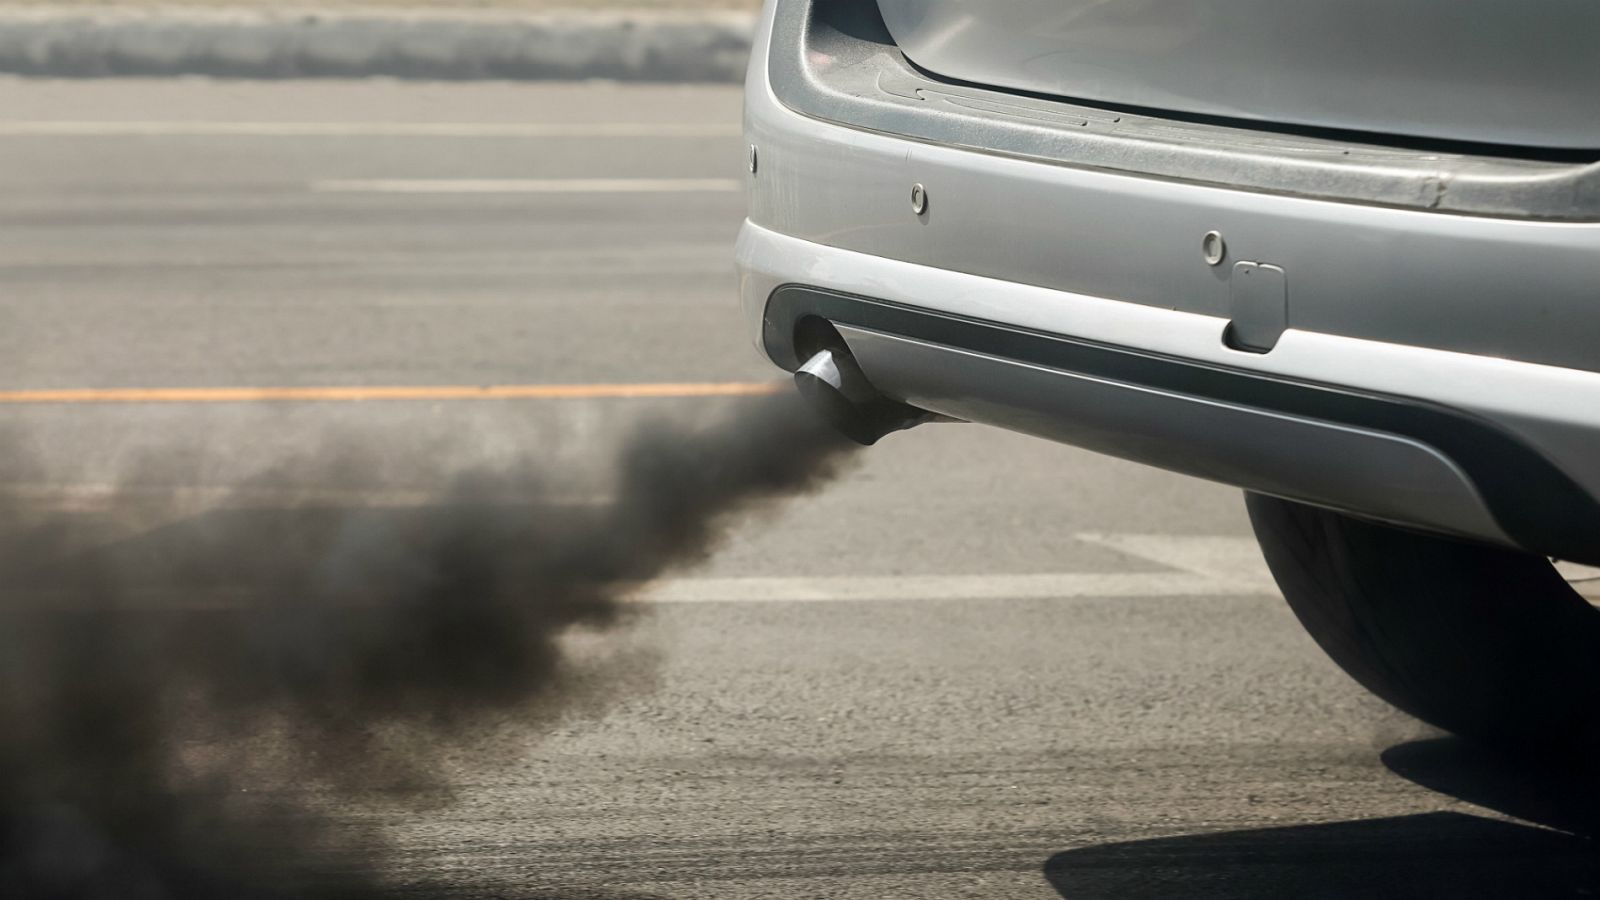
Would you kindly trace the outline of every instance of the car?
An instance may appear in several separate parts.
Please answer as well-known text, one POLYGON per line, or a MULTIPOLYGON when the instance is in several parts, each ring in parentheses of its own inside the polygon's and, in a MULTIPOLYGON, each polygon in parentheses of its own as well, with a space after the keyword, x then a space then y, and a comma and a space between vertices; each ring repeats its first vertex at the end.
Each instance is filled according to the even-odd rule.
POLYGON ((862 443, 935 418, 986 423, 1241 487, 1266 561, 1297 617, 1342 669, 1393 705, 1457 734, 1517 749, 1569 752, 1600 744, 1600 616, 1553 561, 1600 566, 1600 76, 1591 39, 1600 32, 1600 4, 1555 0, 1538 8, 1489 1, 1336 4, 1321 0, 1197 5, 1168 0, 766 0, 745 84, 749 211, 736 245, 742 304, 753 339, 833 424, 862 443))

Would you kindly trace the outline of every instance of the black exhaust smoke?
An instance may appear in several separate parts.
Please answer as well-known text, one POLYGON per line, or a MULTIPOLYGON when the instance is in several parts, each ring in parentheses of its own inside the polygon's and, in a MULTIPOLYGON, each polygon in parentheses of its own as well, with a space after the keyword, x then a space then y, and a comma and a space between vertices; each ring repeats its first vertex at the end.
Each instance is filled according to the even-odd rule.
MULTIPOLYGON (((500 471, 465 473, 437 504, 401 510, 327 508, 310 498, 266 511, 233 505, 107 552, 81 553, 86 525, 20 502, 0 508, 0 896, 14 900, 240 900, 373 897, 385 887, 380 833, 321 817, 298 797, 396 784, 449 789, 444 762, 496 730, 597 708, 618 691, 640 686, 637 661, 578 660, 563 649, 569 631, 624 623, 639 607, 625 600, 641 583, 704 558, 736 516, 777 498, 815 489, 846 459, 848 446, 787 394, 742 400, 711 420, 663 421, 643 427, 616 453, 611 500, 591 505, 509 504, 508 495, 554 497, 562 487, 529 459, 500 471)), ((316 482, 362 468, 377 450, 348 449, 288 466, 316 482)), ((137 519, 150 511, 131 500, 114 497, 109 518, 137 519)))

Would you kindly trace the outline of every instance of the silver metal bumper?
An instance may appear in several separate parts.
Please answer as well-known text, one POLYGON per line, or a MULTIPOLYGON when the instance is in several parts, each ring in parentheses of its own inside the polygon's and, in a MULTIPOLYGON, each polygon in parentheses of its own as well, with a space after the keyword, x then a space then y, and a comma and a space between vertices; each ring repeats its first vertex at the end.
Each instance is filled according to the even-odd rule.
MULTIPOLYGON (((1566 539, 1511 537, 1485 500, 1477 477, 1426 439, 1380 427, 1364 427, 1257 405, 1248 397, 1222 397, 1143 383, 1139 377, 1109 378, 974 349, 957 336, 947 343, 852 323, 852 316, 822 311, 837 326, 871 382, 889 397, 944 415, 1023 431, 1251 489, 1451 534, 1588 560, 1581 547, 1596 534, 1580 514, 1566 539)), ((1576 503, 1600 491, 1600 374, 1290 330, 1269 355, 1232 351, 1222 342, 1227 320, 1060 292, 869 256, 787 237, 746 223, 738 241, 741 297, 758 345, 781 365, 793 367, 782 343, 786 320, 768 305, 784 286, 818 286, 847 297, 869 298, 1024 335, 1061 335, 1107 348, 1124 348, 1202 373, 1231 372, 1338 394, 1340 387, 1459 416, 1516 442, 1571 479, 1552 488, 1576 503)), ((1507 458, 1497 480, 1518 485, 1522 461, 1507 458)), ((1535 508, 1525 515, 1558 517, 1558 510, 1535 508)), ((1531 475, 1525 499, 1535 502, 1531 475)))

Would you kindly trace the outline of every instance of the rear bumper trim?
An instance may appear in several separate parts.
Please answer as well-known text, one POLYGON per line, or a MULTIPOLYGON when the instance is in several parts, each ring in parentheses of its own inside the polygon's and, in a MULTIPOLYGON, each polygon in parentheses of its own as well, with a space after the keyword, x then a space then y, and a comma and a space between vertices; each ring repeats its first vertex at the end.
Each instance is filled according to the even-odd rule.
MULTIPOLYGON (((1552 462, 1511 433, 1471 413, 1425 401, 1328 386, 1004 325, 806 285, 782 284, 766 302, 761 341, 770 358, 791 371, 799 364, 793 338, 799 321, 813 315, 846 326, 1007 361, 1178 396, 1402 438, 1433 449, 1464 473, 1501 530, 1520 546, 1574 561, 1600 563, 1600 504, 1552 462)), ((1186 450, 1174 445, 1170 451, 1175 458, 1186 450)))

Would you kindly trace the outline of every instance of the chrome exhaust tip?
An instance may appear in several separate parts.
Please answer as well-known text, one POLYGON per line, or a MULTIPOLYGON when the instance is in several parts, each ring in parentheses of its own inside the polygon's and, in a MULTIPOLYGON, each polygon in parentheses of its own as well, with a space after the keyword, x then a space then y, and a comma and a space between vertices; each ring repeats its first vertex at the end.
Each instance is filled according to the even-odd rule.
POLYGON ((794 374, 795 383, 801 395, 822 418, 843 435, 860 444, 870 446, 887 434, 943 418, 884 396, 870 383, 853 356, 846 349, 824 349, 811 356, 794 374))

